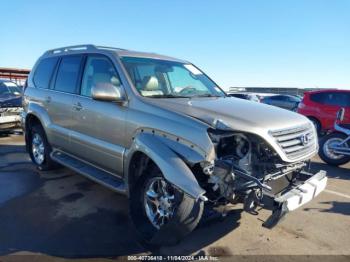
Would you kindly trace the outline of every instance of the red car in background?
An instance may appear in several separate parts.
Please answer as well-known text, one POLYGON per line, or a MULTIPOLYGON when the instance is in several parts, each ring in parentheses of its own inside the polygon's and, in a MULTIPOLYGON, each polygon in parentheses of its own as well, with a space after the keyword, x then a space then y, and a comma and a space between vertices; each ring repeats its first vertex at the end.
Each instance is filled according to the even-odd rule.
POLYGON ((337 112, 340 108, 344 107, 346 111, 345 116, 343 123, 346 124, 350 124, 350 90, 326 89, 328 90, 322 90, 306 92, 302 101, 298 107, 297 112, 304 115, 310 119, 315 125, 318 133, 329 130, 333 130, 334 121, 336 117, 337 112))

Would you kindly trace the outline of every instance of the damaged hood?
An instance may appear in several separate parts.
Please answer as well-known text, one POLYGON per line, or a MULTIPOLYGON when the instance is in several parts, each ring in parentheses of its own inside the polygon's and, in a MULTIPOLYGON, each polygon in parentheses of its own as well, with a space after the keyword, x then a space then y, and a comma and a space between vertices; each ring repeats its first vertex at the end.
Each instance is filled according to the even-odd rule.
POLYGON ((263 131, 281 129, 293 127, 309 123, 309 120, 305 117, 299 114, 280 108, 264 104, 231 97, 213 97, 205 98, 193 98, 189 99, 185 98, 165 99, 156 99, 152 98, 148 101, 155 105, 163 108, 169 110, 195 118, 213 127, 221 129, 231 129, 257 133, 263 131))

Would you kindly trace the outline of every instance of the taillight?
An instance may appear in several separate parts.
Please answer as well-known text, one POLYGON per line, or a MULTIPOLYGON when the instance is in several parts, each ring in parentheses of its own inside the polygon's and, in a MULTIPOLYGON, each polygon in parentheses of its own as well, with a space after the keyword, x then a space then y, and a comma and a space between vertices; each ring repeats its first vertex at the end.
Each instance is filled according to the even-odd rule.
POLYGON ((298 105, 298 109, 299 108, 301 109, 305 107, 305 104, 302 102, 301 101, 298 105))

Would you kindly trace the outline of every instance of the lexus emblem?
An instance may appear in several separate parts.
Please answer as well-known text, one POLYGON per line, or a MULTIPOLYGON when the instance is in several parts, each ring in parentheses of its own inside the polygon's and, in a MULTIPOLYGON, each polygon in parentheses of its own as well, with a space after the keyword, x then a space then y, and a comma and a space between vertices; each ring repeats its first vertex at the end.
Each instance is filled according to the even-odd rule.
POLYGON ((303 146, 304 144, 304 146, 307 145, 310 141, 309 136, 306 134, 305 134, 301 136, 300 139, 300 140, 303 146))

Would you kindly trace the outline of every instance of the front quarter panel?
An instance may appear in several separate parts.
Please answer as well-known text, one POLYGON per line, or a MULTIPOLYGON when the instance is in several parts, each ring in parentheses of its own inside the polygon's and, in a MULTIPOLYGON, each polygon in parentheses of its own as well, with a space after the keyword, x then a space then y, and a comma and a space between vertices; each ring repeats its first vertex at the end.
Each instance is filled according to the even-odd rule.
MULTIPOLYGON (((200 187, 195 177, 189 168, 185 163, 182 158, 171 149, 167 143, 158 136, 152 134, 140 133, 135 138, 132 147, 127 151, 125 159, 125 171, 127 182, 129 179, 128 169, 132 156, 137 152, 141 152, 148 156, 160 169, 164 175, 165 179, 192 197, 197 199, 206 192, 200 187)), ((188 153, 191 151, 185 151, 188 153)), ((199 157, 198 155, 193 157, 199 157)))

